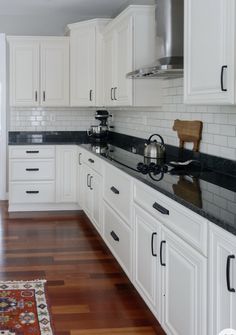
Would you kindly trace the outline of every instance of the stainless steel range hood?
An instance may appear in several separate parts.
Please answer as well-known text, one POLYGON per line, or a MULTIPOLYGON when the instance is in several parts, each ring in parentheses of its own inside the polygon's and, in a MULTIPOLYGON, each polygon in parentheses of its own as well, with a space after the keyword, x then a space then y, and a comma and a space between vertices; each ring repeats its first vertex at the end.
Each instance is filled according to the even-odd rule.
POLYGON ((162 78, 166 79, 179 78, 183 76, 183 50, 184 30, 183 32, 184 24, 184 0, 156 0, 156 43, 160 57, 155 64, 136 70, 127 74, 127 78, 162 78))

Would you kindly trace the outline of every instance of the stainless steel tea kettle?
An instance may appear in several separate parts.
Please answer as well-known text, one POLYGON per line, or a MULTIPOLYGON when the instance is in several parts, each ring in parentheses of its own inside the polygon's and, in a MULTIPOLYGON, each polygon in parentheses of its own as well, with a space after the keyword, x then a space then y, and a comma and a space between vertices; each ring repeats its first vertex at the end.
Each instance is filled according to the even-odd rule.
POLYGON ((144 155, 145 157, 153 159, 163 159, 165 155, 165 147, 163 138, 158 134, 154 134, 152 135, 151 135, 145 144, 144 155), (157 142, 156 140, 152 141, 151 140, 154 136, 158 136, 161 141, 161 143, 157 142))

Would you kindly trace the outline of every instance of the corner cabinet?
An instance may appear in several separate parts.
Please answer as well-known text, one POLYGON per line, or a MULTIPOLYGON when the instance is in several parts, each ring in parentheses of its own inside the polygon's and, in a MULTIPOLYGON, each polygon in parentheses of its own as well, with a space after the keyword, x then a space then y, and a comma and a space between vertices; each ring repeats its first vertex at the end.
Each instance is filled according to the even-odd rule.
POLYGON ((10 106, 32 107, 43 106, 69 106, 69 38, 65 37, 46 37, 42 38, 32 37, 8 37, 10 52, 10 106))
POLYGON ((77 198, 78 204, 85 212, 93 224, 100 234, 104 233, 103 232, 102 217, 102 174, 101 159, 92 154, 80 147, 79 146, 78 157, 78 187, 77 198))
POLYGON ((76 203, 77 197, 76 199, 77 191, 76 185, 77 175, 77 145, 57 145, 56 148, 56 201, 59 203, 76 203))
POLYGON ((103 89, 102 82, 103 71, 102 67, 103 63, 102 58, 102 32, 104 27, 111 19, 94 19, 96 20, 91 20, 68 25, 68 34, 70 37, 70 96, 71 106, 98 106, 103 104, 102 97, 103 99, 103 89))
POLYGON ((160 99, 161 85, 161 81, 156 79, 152 80, 144 79, 140 80, 134 79, 127 79, 126 74, 138 68, 154 63, 157 57, 156 52, 157 48, 155 38, 155 6, 130 6, 104 28, 104 43, 103 47, 104 61, 104 104, 107 106, 159 106, 161 103, 160 99))
POLYGON ((236 101, 235 90, 235 34, 236 5, 234 0, 185 0, 185 53, 184 57, 185 61, 184 70, 184 102, 191 104, 235 104, 236 101))
POLYGON ((209 330, 208 334, 211 335, 219 334, 222 330, 231 328, 236 330, 236 237, 220 228, 216 227, 213 223, 210 226, 209 260, 209 330))

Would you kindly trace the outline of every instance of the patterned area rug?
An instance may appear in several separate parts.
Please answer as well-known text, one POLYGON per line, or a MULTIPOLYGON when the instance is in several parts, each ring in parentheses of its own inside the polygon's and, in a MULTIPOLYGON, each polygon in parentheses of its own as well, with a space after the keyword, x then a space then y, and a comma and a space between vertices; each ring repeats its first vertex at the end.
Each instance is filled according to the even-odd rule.
POLYGON ((0 281, 0 335, 53 335, 52 326, 49 313, 45 291, 45 280, 38 280, 34 281, 0 281))

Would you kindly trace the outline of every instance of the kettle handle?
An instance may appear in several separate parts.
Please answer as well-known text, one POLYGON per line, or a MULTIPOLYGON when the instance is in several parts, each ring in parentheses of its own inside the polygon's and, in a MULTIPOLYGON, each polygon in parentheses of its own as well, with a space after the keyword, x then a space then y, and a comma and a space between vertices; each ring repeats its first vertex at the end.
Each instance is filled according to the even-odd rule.
POLYGON ((150 136, 148 140, 149 144, 150 142, 152 137, 157 136, 160 138, 161 142, 161 143, 164 147, 164 141, 162 137, 163 136, 161 136, 158 134, 154 134, 150 136))

